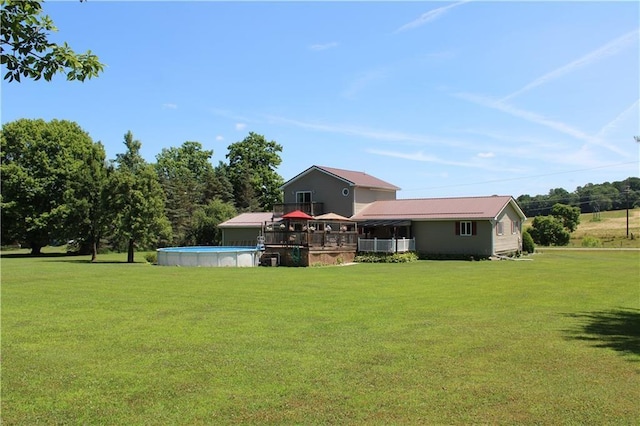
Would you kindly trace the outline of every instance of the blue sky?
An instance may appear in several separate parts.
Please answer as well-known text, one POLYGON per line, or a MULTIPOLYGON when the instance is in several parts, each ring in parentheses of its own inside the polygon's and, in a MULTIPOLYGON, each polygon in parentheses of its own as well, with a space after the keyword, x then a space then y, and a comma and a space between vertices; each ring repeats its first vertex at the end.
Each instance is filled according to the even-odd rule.
POLYGON ((251 130, 283 145, 280 174, 286 181, 313 164, 363 171, 402 187, 398 198, 486 195, 544 194, 558 186, 571 191, 584 184, 621 180, 639 174, 640 145, 632 138, 640 133, 639 2, 632 2, 203 2, 46 2, 45 9, 59 28, 53 39, 68 42, 78 53, 90 49, 107 65, 102 76, 85 82, 67 82, 62 74, 50 82, 2 83, 2 123, 22 118, 66 119, 75 121, 106 148, 109 159, 124 151, 123 136, 129 129, 142 143, 142 154, 152 163, 163 148, 177 147, 186 141, 197 141, 214 152, 212 164, 225 160, 228 144, 243 140, 251 130))

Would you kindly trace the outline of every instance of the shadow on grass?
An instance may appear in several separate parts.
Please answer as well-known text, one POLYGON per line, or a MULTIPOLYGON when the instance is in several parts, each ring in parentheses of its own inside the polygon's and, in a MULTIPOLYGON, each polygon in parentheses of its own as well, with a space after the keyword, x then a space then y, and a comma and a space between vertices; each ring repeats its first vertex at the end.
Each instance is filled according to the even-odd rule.
POLYGON ((570 339, 591 342, 593 347, 605 348, 609 348, 627 355, 640 355, 640 310, 636 309, 613 309, 615 310, 600 311, 571 314, 567 314, 567 316, 579 320, 573 329, 567 330, 568 338, 570 339))
MULTIPOLYGON (((42 253, 38 255, 33 255, 29 253, 8 253, 4 252, 0 254, 0 258, 5 259, 21 259, 19 258, 28 259, 28 258, 35 259, 51 259, 51 261, 71 263, 84 264, 127 264, 126 255, 125 256, 125 260, 119 261, 110 260, 102 261, 99 256, 95 262, 91 262, 90 255, 83 255, 72 253, 42 253)), ((147 263, 145 260, 136 260, 133 264, 147 263)))

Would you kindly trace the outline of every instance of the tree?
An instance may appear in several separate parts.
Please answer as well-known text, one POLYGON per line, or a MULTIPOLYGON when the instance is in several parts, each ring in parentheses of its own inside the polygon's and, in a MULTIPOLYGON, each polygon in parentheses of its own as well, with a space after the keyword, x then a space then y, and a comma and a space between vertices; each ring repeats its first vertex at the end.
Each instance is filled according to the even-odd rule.
POLYGON ((71 184, 81 192, 80 187, 85 184, 83 176, 87 171, 87 159, 94 155, 96 148, 89 135, 74 122, 53 120, 49 122, 38 120, 21 119, 4 125, 0 137, 1 221, 2 242, 19 242, 31 248, 31 253, 38 256, 42 248, 54 240, 65 241, 74 233, 65 227, 69 215, 73 213, 72 202, 76 195, 67 191, 71 184))
POLYGON ((551 214, 560 220, 564 228, 566 228, 570 233, 576 230, 577 227, 580 222, 580 216, 581 212, 579 207, 572 207, 568 205, 557 203, 552 207, 551 214))
POLYGON ((82 255, 91 252, 91 262, 95 262, 97 258, 98 248, 101 238, 106 232, 114 217, 114 211, 107 201, 110 194, 109 179, 112 168, 107 165, 105 150, 101 143, 95 143, 85 159, 85 167, 81 169, 76 180, 69 182, 64 193, 64 197, 67 208, 67 213, 65 223, 65 228, 71 237, 77 241, 80 247, 79 251, 82 255))
POLYGON ((282 201, 280 188, 285 181, 274 171, 281 162, 279 154, 282 150, 282 146, 273 141, 267 141, 264 136, 251 132, 243 141, 234 143, 228 147, 229 151, 226 157, 229 159, 228 176, 233 187, 236 206, 240 211, 255 210, 271 210, 273 205, 282 201))
POLYGON ((152 243, 156 243, 161 238, 169 238, 171 233, 171 227, 164 213, 164 194, 160 185, 155 169, 144 160, 140 154, 141 142, 133 139, 133 134, 129 131, 125 134, 124 141, 127 151, 116 156, 115 163, 117 167, 112 176, 112 196, 108 203, 117 210, 117 217, 115 223, 116 236, 127 243, 127 263, 134 263, 135 245, 146 247, 152 243))
POLYGON ((215 245, 219 244, 221 240, 218 225, 223 222, 236 216, 237 212, 233 204, 216 199, 212 201, 207 205, 198 209, 194 212, 193 227, 193 238, 196 245, 215 245))
POLYGON ((67 80, 83 80, 94 77, 104 70, 104 65, 100 63, 98 57, 89 51, 83 54, 76 53, 64 42, 61 46, 48 40, 48 34, 57 30, 51 18, 43 13, 41 1, 37 0, 1 0, 0 16, 2 31, 0 39, 1 64, 7 69, 4 80, 20 82, 21 76, 37 80, 43 78, 49 82, 56 73, 66 73, 67 80))
POLYGON ((570 238, 570 234, 564 227, 561 220, 553 216, 536 216, 532 222, 532 227, 527 230, 536 244, 547 246, 559 246, 568 245, 570 238))
POLYGON ((188 236, 193 234, 191 230, 195 210, 207 202, 207 185, 211 183, 215 174, 213 167, 210 162, 213 150, 203 150, 199 142, 186 141, 181 147, 164 149, 156 157, 157 161, 155 165, 158 176, 166 197, 166 215, 172 225, 174 244, 181 245, 191 245, 195 243, 188 236))

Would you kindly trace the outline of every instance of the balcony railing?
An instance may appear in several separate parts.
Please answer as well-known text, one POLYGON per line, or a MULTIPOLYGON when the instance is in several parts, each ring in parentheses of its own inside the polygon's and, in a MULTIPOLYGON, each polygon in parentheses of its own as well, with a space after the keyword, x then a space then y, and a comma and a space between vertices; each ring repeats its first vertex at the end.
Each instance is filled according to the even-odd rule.
POLYGON ((312 216, 316 216, 324 214, 324 210, 323 203, 319 202, 308 202, 304 203, 281 203, 273 205, 273 212, 274 218, 278 218, 285 214, 292 212, 296 210, 300 210, 312 216))
POLYGON ((394 239, 396 238, 388 239, 365 239, 359 238, 357 243, 358 251, 361 252, 376 252, 391 253, 402 252, 415 251, 415 238, 410 239, 404 238, 394 239))

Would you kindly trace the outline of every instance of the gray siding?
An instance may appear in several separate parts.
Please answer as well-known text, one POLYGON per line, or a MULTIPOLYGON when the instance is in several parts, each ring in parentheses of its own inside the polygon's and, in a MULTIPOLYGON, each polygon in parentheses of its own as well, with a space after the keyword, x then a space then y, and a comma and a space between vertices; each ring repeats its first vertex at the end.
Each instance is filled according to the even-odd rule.
POLYGON ((222 246, 255 246, 257 243, 257 238, 262 229, 253 227, 251 228, 226 228, 222 229, 222 246))
POLYGON ((477 234, 473 236, 461 236, 455 235, 455 221, 413 221, 412 226, 413 235, 415 238, 417 252, 428 254, 463 255, 476 255, 489 256, 493 254, 491 246, 491 240, 493 229, 491 223, 486 220, 483 221, 477 220, 477 234))
POLYGON ((352 214, 356 214, 358 213, 369 204, 375 201, 392 200, 396 200, 396 191, 384 190, 380 190, 365 188, 354 188, 355 196, 355 210, 352 214))
POLYGON ((301 191, 311 191, 312 202, 319 202, 323 203, 325 213, 333 212, 348 217, 353 214, 353 189, 346 182, 328 175, 317 170, 313 170, 290 183, 283 188, 285 203, 296 203, 296 192, 301 191), (349 189, 349 193, 346 197, 342 193, 344 187, 349 189))

